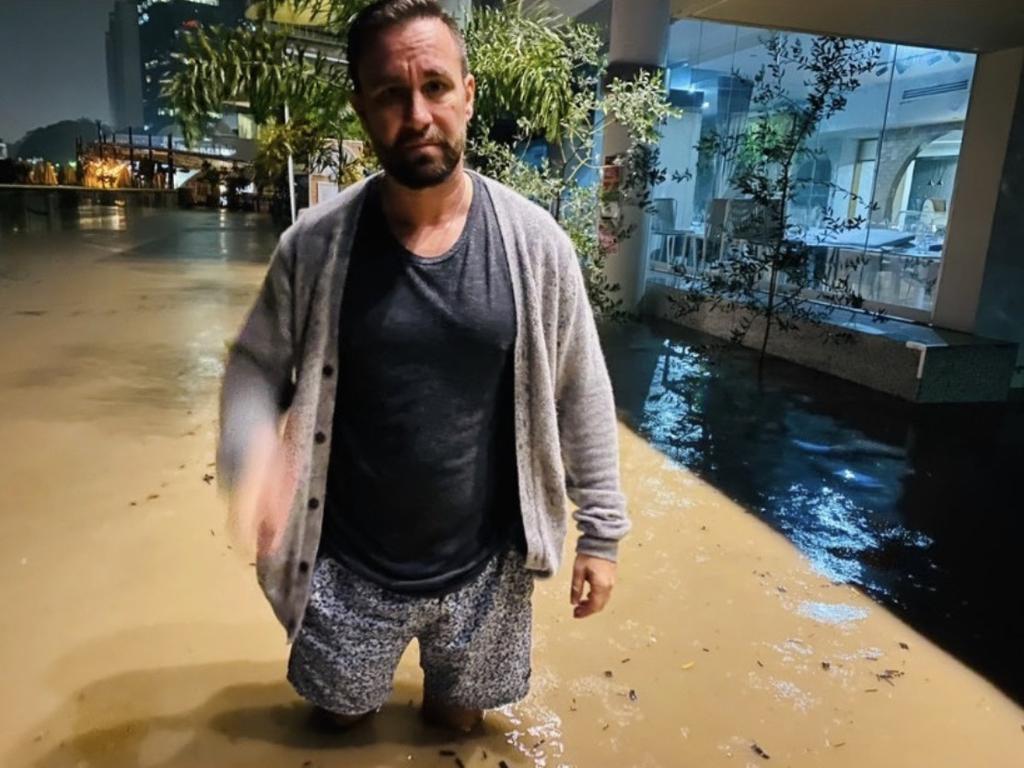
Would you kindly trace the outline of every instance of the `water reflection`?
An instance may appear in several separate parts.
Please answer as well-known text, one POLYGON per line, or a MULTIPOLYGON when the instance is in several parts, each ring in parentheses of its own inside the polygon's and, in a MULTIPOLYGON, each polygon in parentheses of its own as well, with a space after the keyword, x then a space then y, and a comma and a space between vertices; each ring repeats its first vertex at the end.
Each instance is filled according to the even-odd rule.
POLYGON ((127 207, 123 201, 106 204, 78 199, 74 194, 67 192, 50 191, 45 193, 15 195, 10 193, 0 193, 0 235, 80 231, 102 231, 115 232, 128 230, 127 207))
POLYGON ((833 581, 857 585, 1024 702, 1024 667, 1017 658, 1024 643, 1024 600, 1014 562, 1024 526, 1015 510, 1020 508, 1020 490, 1014 479, 1024 464, 1024 409, 1020 404, 996 406, 914 406, 798 366, 772 360, 762 385, 758 386, 755 355, 667 323, 653 321, 648 325, 602 330, 621 417, 662 452, 681 463, 784 534, 809 558, 813 566, 833 581))

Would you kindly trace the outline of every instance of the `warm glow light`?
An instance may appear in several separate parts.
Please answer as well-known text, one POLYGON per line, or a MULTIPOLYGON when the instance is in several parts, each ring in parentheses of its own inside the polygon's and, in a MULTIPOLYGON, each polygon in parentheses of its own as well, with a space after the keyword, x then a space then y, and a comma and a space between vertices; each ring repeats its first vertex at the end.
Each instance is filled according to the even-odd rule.
POLYGON ((84 185, 88 187, 108 189, 127 187, 131 185, 131 171, 128 162, 110 158, 90 158, 84 162, 84 185))

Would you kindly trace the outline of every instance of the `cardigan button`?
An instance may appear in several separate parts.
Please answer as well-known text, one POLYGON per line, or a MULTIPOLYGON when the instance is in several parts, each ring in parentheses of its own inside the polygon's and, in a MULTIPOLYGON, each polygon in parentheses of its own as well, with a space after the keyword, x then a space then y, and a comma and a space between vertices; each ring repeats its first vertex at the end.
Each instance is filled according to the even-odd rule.
POLYGON ((324 432, 317 432, 314 437, 316 444, 323 444, 326 442, 327 438, 324 432))
POLYGON ((327 364, 323 366, 322 370, 324 377, 328 377, 332 376, 334 372, 334 368, 331 365, 327 364))
POLYGON ((301 561, 299 564, 299 573, 305 574, 309 569, 309 563, 306 561, 301 561))
POLYGON ((318 509, 320 504, 319 500, 316 498, 310 498, 308 502, 308 509, 314 510, 318 509))

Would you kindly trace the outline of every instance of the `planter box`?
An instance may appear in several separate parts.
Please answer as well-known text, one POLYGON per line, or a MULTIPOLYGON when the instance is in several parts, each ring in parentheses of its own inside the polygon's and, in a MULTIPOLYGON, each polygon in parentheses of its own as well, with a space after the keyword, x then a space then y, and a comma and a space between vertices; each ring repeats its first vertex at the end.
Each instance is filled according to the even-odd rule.
MULTIPOLYGON (((997 402, 1007 400, 1017 356, 1017 344, 892 320, 873 322, 871 318, 844 310, 836 310, 828 328, 807 323, 795 331, 771 333, 768 348, 769 354, 914 402, 931 403, 997 402), (825 340, 827 332, 838 328, 853 334, 853 343, 837 343, 825 340)), ((649 282, 641 308, 642 313, 694 328, 719 338, 728 339, 737 319, 735 313, 720 309, 712 311, 705 308, 679 318, 669 296, 682 296, 681 290, 649 282)), ((760 348, 764 327, 763 318, 757 318, 743 344, 754 349, 760 348)))

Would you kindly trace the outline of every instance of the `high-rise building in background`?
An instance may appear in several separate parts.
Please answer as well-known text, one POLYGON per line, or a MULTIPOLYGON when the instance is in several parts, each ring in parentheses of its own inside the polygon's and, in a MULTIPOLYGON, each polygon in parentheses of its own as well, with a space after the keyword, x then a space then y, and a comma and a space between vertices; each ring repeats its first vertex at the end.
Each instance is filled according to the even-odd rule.
POLYGON ((139 127, 143 126, 143 106, 141 68, 139 49, 139 16, 135 0, 116 0, 114 7, 110 12, 106 43, 108 91, 114 126, 123 127, 139 127))
POLYGON ((120 130, 130 126, 156 133, 175 122, 174 109, 161 94, 163 87, 170 81, 182 56, 182 35, 197 28, 221 25, 234 26, 243 21, 248 0, 117 0, 111 13, 107 39, 108 85, 115 127, 120 130))

